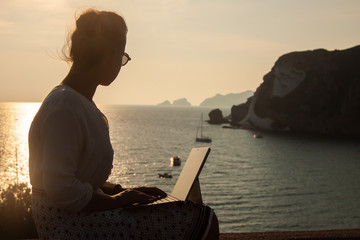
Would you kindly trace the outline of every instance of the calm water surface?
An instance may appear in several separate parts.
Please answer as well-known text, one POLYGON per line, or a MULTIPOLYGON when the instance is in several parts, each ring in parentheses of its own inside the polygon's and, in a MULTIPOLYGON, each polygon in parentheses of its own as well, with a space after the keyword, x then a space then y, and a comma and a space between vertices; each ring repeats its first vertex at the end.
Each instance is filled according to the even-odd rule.
MULTIPOLYGON (((360 153, 359 142, 344 140, 305 137, 280 134, 262 133, 263 139, 253 139, 253 132, 245 130, 224 129, 220 126, 204 124, 204 134, 210 136, 213 140, 211 144, 197 143, 194 140, 201 113, 205 116, 212 109, 197 107, 168 107, 107 105, 99 106, 108 118, 114 151, 114 166, 110 180, 126 186, 144 185, 157 186, 166 191, 170 192, 183 166, 171 168, 169 158, 174 155, 179 155, 184 163, 192 147, 210 146, 212 151, 200 177, 201 185, 204 201, 216 210, 222 232, 249 232, 291 230, 310 230, 356 228, 360 228, 360 209, 358 205, 360 197, 360 153), (166 172, 173 175, 173 179, 160 179, 157 174, 166 172)), ((17 180, 28 182, 27 150, 27 132, 32 119, 40 104, 1 103, 0 110, 0 178, 4 185, 17 180), (16 168, 16 158, 19 162, 16 168)), ((224 115, 231 111, 225 108, 224 115)))

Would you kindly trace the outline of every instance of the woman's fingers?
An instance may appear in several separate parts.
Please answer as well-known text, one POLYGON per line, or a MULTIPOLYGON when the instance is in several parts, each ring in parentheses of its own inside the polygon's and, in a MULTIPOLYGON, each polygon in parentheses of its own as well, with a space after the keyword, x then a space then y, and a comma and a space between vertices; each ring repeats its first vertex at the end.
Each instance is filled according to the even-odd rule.
POLYGON ((135 187, 137 188, 133 188, 136 190, 147 194, 150 195, 157 197, 162 197, 162 198, 167 196, 167 194, 165 192, 158 188, 154 187, 135 187))
POLYGON ((114 198, 118 200, 121 206, 127 206, 137 204, 144 204, 152 202, 156 200, 157 198, 151 195, 149 195, 140 191, 139 191, 132 189, 128 189, 118 194, 113 196, 114 198))

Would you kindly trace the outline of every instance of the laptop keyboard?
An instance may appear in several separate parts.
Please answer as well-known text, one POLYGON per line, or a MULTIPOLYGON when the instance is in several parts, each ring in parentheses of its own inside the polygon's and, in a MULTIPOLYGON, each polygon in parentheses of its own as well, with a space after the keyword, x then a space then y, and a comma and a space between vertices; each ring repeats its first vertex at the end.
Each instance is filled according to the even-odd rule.
POLYGON ((164 198, 160 199, 146 205, 150 205, 159 204, 172 202, 179 201, 178 199, 173 197, 169 195, 168 195, 164 198))

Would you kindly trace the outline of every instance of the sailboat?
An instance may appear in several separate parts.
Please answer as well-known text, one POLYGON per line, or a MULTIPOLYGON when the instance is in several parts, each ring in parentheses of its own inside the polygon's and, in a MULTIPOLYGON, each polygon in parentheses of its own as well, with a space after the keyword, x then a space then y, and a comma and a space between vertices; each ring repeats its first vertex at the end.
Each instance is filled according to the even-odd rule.
POLYGON ((203 129, 202 131, 203 125, 203 115, 201 112, 201 116, 200 125, 197 129, 196 140, 196 142, 204 142, 208 143, 212 142, 212 139, 208 137, 204 136, 203 135, 203 129), (198 137, 199 127, 200 129, 200 137, 198 137))

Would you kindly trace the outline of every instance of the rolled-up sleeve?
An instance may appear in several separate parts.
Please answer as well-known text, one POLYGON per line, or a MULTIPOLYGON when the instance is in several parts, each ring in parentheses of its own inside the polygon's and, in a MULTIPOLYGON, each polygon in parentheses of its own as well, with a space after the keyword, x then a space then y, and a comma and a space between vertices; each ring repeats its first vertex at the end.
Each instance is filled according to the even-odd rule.
POLYGON ((49 115, 42 126, 43 146, 43 162, 42 166, 44 190, 52 201, 59 207, 65 209, 76 212, 80 211, 87 205, 91 198, 93 193, 93 188, 91 184, 80 180, 75 176, 78 170, 78 163, 81 156, 84 143, 84 136, 80 121, 71 111, 63 109, 64 110, 58 110, 49 115))

